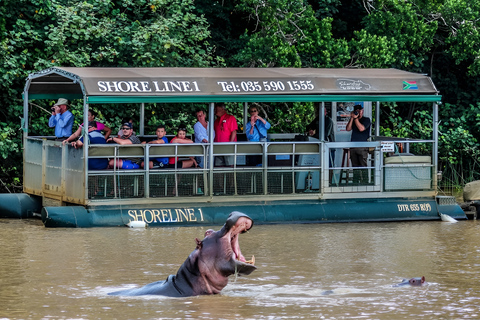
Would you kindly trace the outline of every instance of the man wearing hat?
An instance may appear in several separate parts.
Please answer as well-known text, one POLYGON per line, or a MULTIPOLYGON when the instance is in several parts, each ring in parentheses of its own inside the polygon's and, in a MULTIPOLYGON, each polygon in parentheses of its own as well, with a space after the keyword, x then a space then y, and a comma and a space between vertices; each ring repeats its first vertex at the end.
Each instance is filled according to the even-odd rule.
POLYGON ((74 121, 74 117, 72 113, 68 110, 68 99, 60 98, 54 105, 51 109, 52 110, 52 114, 50 118, 48 123, 49 127, 55 127, 55 135, 58 141, 62 141, 68 138, 72 133, 72 129, 74 121))
MULTIPOLYGON (((351 141, 367 141, 370 136, 370 130, 371 122, 370 118, 363 116, 364 110, 362 105, 356 104, 350 116, 350 119, 346 127, 346 131, 352 131, 351 137, 351 141)), ((350 159, 353 167, 367 167, 368 148, 350 148, 350 159)), ((360 182, 363 178, 364 170, 354 170, 354 182, 360 182)))

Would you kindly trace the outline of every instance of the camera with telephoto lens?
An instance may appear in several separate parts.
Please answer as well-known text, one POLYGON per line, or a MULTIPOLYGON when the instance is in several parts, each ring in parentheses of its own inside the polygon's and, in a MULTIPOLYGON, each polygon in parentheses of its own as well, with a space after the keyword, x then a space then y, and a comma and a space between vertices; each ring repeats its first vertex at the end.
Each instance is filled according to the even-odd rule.
POLYGON ((355 114, 353 115, 359 115, 359 111, 357 110, 356 109, 353 113, 355 114))

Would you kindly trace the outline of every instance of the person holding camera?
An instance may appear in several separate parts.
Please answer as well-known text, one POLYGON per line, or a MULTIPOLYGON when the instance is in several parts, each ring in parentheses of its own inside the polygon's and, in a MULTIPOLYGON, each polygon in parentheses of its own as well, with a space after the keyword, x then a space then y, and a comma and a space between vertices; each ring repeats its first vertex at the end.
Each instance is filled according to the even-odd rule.
POLYGON ((266 141, 267 137, 267 131, 271 126, 269 122, 265 119, 260 116, 257 106, 250 106, 248 112, 251 116, 249 121, 246 125, 246 136, 248 141, 252 141, 256 142, 261 141, 266 141))
MULTIPOLYGON (((370 118, 363 116, 364 110, 362 105, 355 105, 352 113, 348 123, 346 127, 346 131, 352 131, 351 138, 351 142, 358 141, 367 141, 370 136, 370 130, 371 122, 370 118)), ((350 159, 353 167, 367 167, 368 148, 350 148, 350 159)), ((354 170, 354 182, 360 182, 363 178, 363 172, 358 170, 354 170)))
POLYGON ((49 127, 55 127, 55 135, 57 141, 62 141, 69 138, 72 134, 72 129, 74 121, 74 117, 72 113, 68 109, 69 104, 67 99, 60 98, 54 105, 51 109, 52 113, 48 123, 49 127))
MULTIPOLYGON (((260 116, 257 106, 249 106, 248 112, 250 115, 250 119, 246 125, 246 136, 248 141, 252 142, 267 141, 267 130, 271 128, 271 124, 265 119, 260 116)), ((256 166, 262 164, 262 155, 248 155, 246 158, 247 166, 256 166)))

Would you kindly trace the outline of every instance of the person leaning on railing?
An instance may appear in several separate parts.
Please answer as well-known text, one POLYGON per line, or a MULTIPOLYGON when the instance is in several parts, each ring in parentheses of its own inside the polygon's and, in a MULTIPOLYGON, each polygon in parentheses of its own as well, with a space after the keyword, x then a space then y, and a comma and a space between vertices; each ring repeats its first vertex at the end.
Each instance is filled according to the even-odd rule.
MULTIPOLYGON (((166 129, 164 125, 159 125, 156 129, 156 139, 153 140, 148 142, 142 142, 142 144, 148 143, 149 144, 169 144, 168 140, 166 136, 166 129)), ((164 168, 168 167, 169 162, 169 158, 167 157, 150 157, 149 160, 149 167, 150 169, 157 168, 164 168)), ((141 162, 141 167, 144 168, 144 161, 141 162)))
MULTIPOLYGON (((209 143, 210 139, 209 138, 209 124, 207 120, 206 122, 206 114, 204 110, 202 109, 198 109, 195 114, 197 119, 197 123, 194 126, 194 131, 195 143, 209 143)), ((200 156, 195 157, 195 159, 198 164, 199 167, 204 168, 204 157, 200 156)), ((213 132, 214 136, 215 138, 215 132, 213 132)))
MULTIPOLYGON (((104 135, 105 139, 108 139, 110 135, 112 130, 108 127, 106 126, 102 123, 97 121, 96 124, 96 130, 105 132, 104 135)), ((64 139, 63 144, 69 143, 69 142, 73 141, 79 137, 80 137, 82 128, 83 126, 83 122, 76 131, 65 140, 64 139)), ((95 111, 89 109, 88 114, 88 121, 89 123, 93 121, 95 121, 97 114, 95 111)))
MULTIPOLYGON (((189 157, 189 159, 178 160, 178 158, 174 157, 170 157, 169 164, 170 169, 175 167, 175 162, 177 162, 177 168, 184 168, 197 167, 198 165, 194 157, 189 157)), ((178 128, 177 135, 169 142, 172 143, 189 144, 194 142, 190 139, 186 138, 186 126, 182 125, 178 128)))
MULTIPOLYGON (((89 130, 88 136, 90 144, 106 144, 106 139, 101 133, 96 126, 98 124, 94 121, 90 121, 88 124, 88 132, 89 130)), ((108 159, 102 158, 88 158, 88 170, 102 170, 108 168, 108 159)), ((71 143, 72 146, 77 149, 83 147, 83 137, 76 141, 71 143)))
MULTIPOLYGON (((107 143, 116 143, 121 145, 140 144, 141 142, 139 138, 133 133, 133 125, 129 122, 125 122, 121 127, 122 133, 122 137, 110 137, 107 141, 107 143)), ((130 169, 136 169, 140 168, 140 163, 141 159, 117 159, 116 164, 114 159, 110 159, 109 164, 109 168, 130 169)))

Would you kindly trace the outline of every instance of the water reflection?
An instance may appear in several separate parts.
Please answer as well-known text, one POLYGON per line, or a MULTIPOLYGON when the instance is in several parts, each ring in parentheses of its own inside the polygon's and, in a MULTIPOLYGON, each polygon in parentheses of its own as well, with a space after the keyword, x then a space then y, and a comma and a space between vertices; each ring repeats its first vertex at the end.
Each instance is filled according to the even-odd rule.
MULTIPOLYGON (((230 282, 221 295, 184 298, 144 297, 114 297, 105 295, 120 288, 139 286, 162 279, 175 272, 195 247, 194 239, 202 236, 208 227, 131 229, 123 228, 69 229, 45 229, 38 220, 0 220, 0 239, 3 243, 0 264, 0 317, 15 319, 75 318, 80 319, 108 318, 135 319, 277 319, 281 318, 312 319, 345 319, 452 318, 479 318, 480 286, 475 279, 480 265, 479 228, 477 221, 467 221, 454 224, 435 222, 255 226, 252 230, 240 236, 240 244, 245 257, 255 256, 258 269, 247 277, 230 277, 230 282), (403 279, 424 275, 429 285, 421 287, 391 287, 403 279), (332 294, 324 295, 330 289, 332 294)), ((221 226, 213 226, 217 231, 221 226)))

